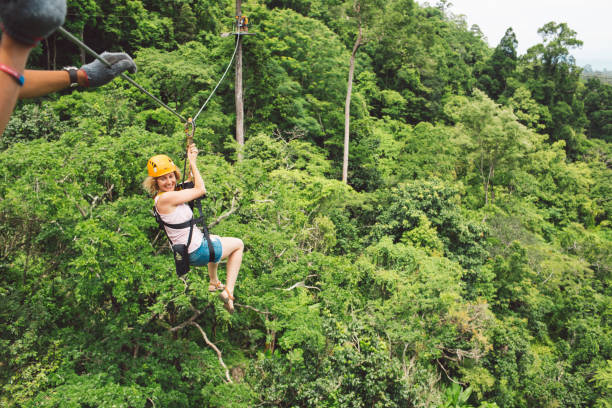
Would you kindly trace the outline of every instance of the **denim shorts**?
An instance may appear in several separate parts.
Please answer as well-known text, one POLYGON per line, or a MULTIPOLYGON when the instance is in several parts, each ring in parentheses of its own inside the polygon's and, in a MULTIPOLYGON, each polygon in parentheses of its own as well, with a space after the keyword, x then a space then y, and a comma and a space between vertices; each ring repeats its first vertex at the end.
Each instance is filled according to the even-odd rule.
MULTIPOLYGON (((190 264, 196 266, 203 266, 208 264, 210 256, 209 252, 208 243, 204 236, 201 246, 197 249, 189 254, 190 264)), ((220 239, 215 237, 211 237, 211 240, 215 254, 215 258, 213 262, 217 263, 220 261, 222 254, 222 245, 220 239)))

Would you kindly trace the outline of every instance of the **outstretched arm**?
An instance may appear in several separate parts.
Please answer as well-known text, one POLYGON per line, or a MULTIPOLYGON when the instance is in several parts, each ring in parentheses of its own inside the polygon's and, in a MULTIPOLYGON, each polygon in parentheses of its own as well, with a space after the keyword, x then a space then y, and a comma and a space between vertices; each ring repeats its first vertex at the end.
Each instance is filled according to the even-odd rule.
POLYGON ((3 35, 0 41, 0 63, 4 68, 0 75, 0 138, 5 128, 15 105, 21 88, 15 75, 19 76, 24 70, 31 48, 16 41, 7 35, 3 35), (4 71, 5 70, 12 70, 12 73, 4 71))
MULTIPOLYGON (((109 67, 97 60, 83 66, 77 70, 77 78, 79 87, 98 87, 106 84, 126 71, 132 73, 136 72, 136 65, 130 56, 125 53, 112 53, 104 52, 101 56, 111 65, 109 67)), ((19 98, 34 98, 65 89, 71 85, 69 73, 65 70, 55 71, 27 70, 24 72, 25 82, 19 93, 19 98)))
MULTIPOLYGON (((17 98, 35 98, 68 88, 71 84, 69 72, 62 70, 55 71, 35 70, 24 70, 31 47, 24 45, 5 34, 0 42, 0 63, 12 70, 18 75, 23 71, 24 84, 20 86, 14 75, 4 72, 0 72, 0 128, 0 135, 2 134, 16 103, 17 98)), ((132 73, 136 72, 137 66, 127 53, 105 53, 101 55, 112 65, 109 67, 97 60, 83 66, 77 71, 77 79, 80 87, 95 87, 103 85, 109 82, 126 71, 132 73)))
POLYGON ((4 130, 13 110, 19 93, 26 62, 32 47, 36 45, 41 39, 46 37, 65 21, 66 9, 66 0, 1 0, 0 5, 0 27, 3 33, 0 43, 0 99, 0 136, 4 130))
POLYGON ((198 197, 206 194, 206 190, 204 182, 202 177, 197 166, 196 160, 198 152, 199 152, 195 144, 191 144, 188 149, 188 159, 190 166, 191 173, 193 177, 194 187, 195 193, 199 194, 198 197))
MULTIPOLYGON (((33 98, 43 96, 53 92, 59 91, 68 88, 70 85, 70 80, 69 73, 63 70, 55 71, 31 70, 26 70, 24 73, 25 82, 19 93, 19 98, 33 98)), ((83 87, 86 86, 86 75, 84 71, 78 69, 77 76, 79 85, 83 87)))

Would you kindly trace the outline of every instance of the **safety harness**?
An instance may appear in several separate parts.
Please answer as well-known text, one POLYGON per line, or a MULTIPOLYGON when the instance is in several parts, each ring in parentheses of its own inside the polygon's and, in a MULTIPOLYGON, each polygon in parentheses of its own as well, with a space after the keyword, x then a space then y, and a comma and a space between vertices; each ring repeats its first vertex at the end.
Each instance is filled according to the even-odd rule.
MULTIPOLYGON (((209 262, 213 262, 216 258, 214 249, 202 210, 201 196, 187 203, 193 212, 195 206, 199 212, 199 217, 193 216, 191 220, 176 224, 170 224, 163 221, 154 204, 153 211, 156 220, 170 242, 173 253, 177 276, 181 277, 190 271, 190 266, 188 249, 191 242, 194 225, 196 228, 198 223, 201 223, 203 234, 207 241, 209 252, 209 262), (168 235, 165 227, 176 229, 190 228, 187 244, 173 244, 168 235)), ((194 182, 184 182, 177 185, 178 190, 194 187, 194 182)))

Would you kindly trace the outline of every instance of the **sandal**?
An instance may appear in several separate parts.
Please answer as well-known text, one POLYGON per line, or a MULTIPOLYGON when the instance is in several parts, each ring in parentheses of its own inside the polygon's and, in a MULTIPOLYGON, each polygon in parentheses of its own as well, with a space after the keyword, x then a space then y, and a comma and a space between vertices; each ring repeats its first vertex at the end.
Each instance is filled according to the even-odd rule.
POLYGON ((224 308, 231 314, 233 314, 234 310, 233 300, 235 300, 234 296, 231 295, 228 288, 226 286, 223 291, 219 294, 219 296, 224 303, 224 308))
POLYGON ((225 285, 218 280, 217 281, 213 283, 213 282, 210 283, 208 289, 209 292, 214 292, 219 290, 223 290, 225 287, 225 285))

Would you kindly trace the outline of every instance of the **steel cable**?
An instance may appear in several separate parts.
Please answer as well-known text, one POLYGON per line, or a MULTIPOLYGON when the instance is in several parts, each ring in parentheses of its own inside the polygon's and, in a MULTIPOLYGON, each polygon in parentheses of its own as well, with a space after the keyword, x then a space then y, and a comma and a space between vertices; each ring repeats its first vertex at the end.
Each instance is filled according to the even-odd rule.
POLYGON ((236 36, 236 44, 231 60, 221 78, 209 96, 195 116, 193 117, 194 124, 197 118, 206 106, 223 80, 224 79, 232 64, 236 54, 237 49, 239 44, 240 38, 239 36, 236 36))
MULTIPOLYGON (((149 92, 131 78, 122 72, 121 77, 126 80, 148 96, 154 100, 160 105, 176 116, 184 122, 188 122, 185 118, 158 98, 149 92)), ((73 42, 84 49, 88 53, 104 64, 108 67, 111 67, 111 64, 109 63, 93 50, 86 45, 80 40, 62 27, 59 27, 58 30, 60 32, 73 42)))

